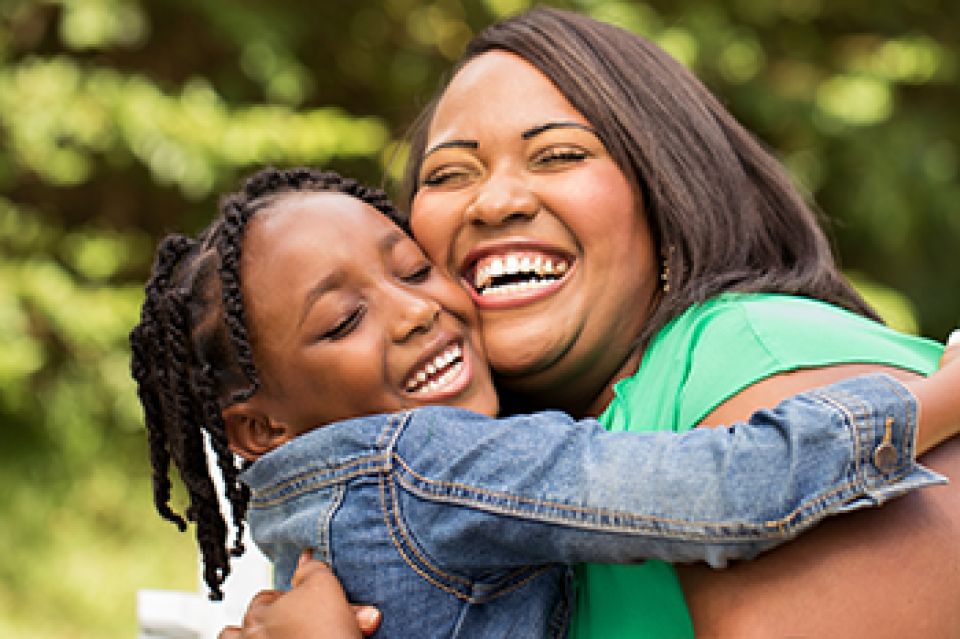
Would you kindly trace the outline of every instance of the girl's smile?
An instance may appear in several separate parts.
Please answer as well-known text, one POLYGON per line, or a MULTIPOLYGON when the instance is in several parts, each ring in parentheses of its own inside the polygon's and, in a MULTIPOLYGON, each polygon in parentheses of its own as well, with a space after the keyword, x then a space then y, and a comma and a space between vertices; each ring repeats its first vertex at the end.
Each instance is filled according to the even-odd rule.
POLYGON ((243 255, 243 291, 262 387, 249 402, 262 404, 265 412, 299 433, 333 421, 378 412, 388 412, 440 403, 496 415, 497 401, 480 343, 473 306, 464 291, 434 268, 416 244, 384 215, 357 199, 337 192, 288 195, 261 212, 247 226, 243 255))

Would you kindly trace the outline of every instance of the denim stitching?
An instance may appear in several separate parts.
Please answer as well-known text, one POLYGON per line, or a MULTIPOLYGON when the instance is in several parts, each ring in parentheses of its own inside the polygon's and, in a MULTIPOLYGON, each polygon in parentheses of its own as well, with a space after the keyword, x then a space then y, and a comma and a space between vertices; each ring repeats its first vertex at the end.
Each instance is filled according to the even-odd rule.
MULTIPOLYGON (((398 493, 393 481, 390 481, 390 488, 393 518, 396 523, 396 528, 402 536, 409 551, 429 569, 441 577, 470 585, 471 591, 480 590, 488 590, 493 591, 500 590, 500 594, 507 592, 525 583, 554 564, 548 564, 544 570, 539 570, 518 584, 503 589, 503 584, 519 578, 525 571, 529 570, 530 566, 523 566, 505 576, 495 585, 478 584, 471 580, 467 580, 456 575, 448 574, 436 566, 435 562, 429 559, 419 552, 418 545, 407 533, 407 529, 400 520, 400 505, 398 499, 398 493)), ((486 601, 493 597, 498 596, 497 592, 491 592, 481 600, 486 601)), ((481 599, 470 598, 478 603, 481 599)), ((395 474, 391 471, 390 475, 391 477, 395 474)))
MULTIPOLYGON (((498 586, 481 586, 459 577, 445 574, 421 556, 407 537, 404 529, 397 518, 398 508, 395 499, 395 489, 387 474, 381 474, 380 479, 382 512, 391 538, 397 551, 411 569, 430 583, 441 590, 471 604, 481 604, 525 585, 533 579, 554 567, 557 564, 549 564, 533 569, 526 578, 505 588, 498 586), (477 597, 460 592, 452 587, 440 582, 410 559, 403 544, 398 541, 394 528, 401 533, 410 546, 410 550, 432 571, 471 588, 488 588, 497 590, 481 597, 477 597), (388 502, 394 505, 393 514, 387 507, 388 502), (390 492, 391 498, 387 500, 386 491, 390 492)), ((524 567, 505 577, 502 581, 514 579, 525 571, 531 570, 532 567, 524 567)))
POLYGON ((915 458, 915 453, 916 433, 918 417, 916 414, 916 408, 919 402, 909 389, 897 383, 893 383, 892 379, 885 375, 880 375, 880 380, 892 389, 895 394, 899 397, 904 404, 905 413, 907 420, 907 427, 904 440, 902 444, 905 454, 904 456, 905 460, 915 458), (905 390, 909 397, 904 397, 902 390, 905 390))
MULTIPOLYGON (((843 413, 847 417, 846 422, 849 426, 853 437, 856 455, 854 456, 855 474, 859 483, 867 480, 864 471, 864 457, 866 453, 866 448, 863 441, 863 435, 861 431, 860 412, 855 412, 850 408, 849 404, 856 401, 854 397, 836 392, 832 394, 824 392, 814 392, 813 394, 819 399, 831 405, 843 413)), ((868 427, 869 435, 872 442, 873 434, 872 428, 868 427)), ((865 404, 860 403, 861 410, 865 404)))
MULTIPOLYGON (((455 575, 451 575, 437 568, 435 564, 420 553, 417 545, 408 535, 405 527, 400 520, 400 507, 397 497, 397 491, 392 479, 395 474, 391 466, 389 471, 380 475, 381 489, 381 498, 384 510, 385 522, 396 547, 404 561, 419 574, 436 586, 472 603, 481 603, 499 595, 519 587, 550 568, 552 564, 535 571, 524 580, 502 590, 503 583, 519 578, 528 567, 521 568, 507 575, 496 585, 479 585, 474 582, 455 575), (479 589, 495 591, 480 598, 461 594, 445 588, 429 576, 411 561, 404 548, 408 549, 425 567, 440 577, 470 587, 471 591, 479 589), (393 509, 387 509, 387 500, 383 490, 386 482, 390 495, 389 502, 393 509), (403 537, 404 544, 398 544, 394 529, 403 537), (391 517, 394 526, 391 526, 391 517)), ((387 451, 393 451, 403 429, 408 424, 413 411, 407 411, 397 417, 396 429, 390 439, 387 451)))
POLYGON ((340 484, 334 487, 334 492, 326 508, 318 519, 317 528, 317 547, 321 555, 320 559, 329 565, 333 564, 332 563, 329 532, 333 515, 342 503, 346 488, 346 484, 340 484))
POLYGON ((324 478, 324 476, 330 474, 328 470, 319 471, 286 481, 283 485, 257 492, 250 501, 250 509, 262 509, 276 505, 300 495, 304 493, 346 483, 359 476, 380 474, 388 468, 389 461, 383 456, 363 458, 341 466, 335 476, 324 478), (302 483, 297 488, 279 495, 275 493, 282 492, 280 488, 287 489, 297 483, 302 483))
MULTIPOLYGON (((742 538, 729 535, 728 527, 706 522, 679 520, 632 513, 625 513, 587 508, 497 493, 474 487, 437 481, 421 476, 408 466, 397 454, 393 453, 392 458, 402 465, 407 472, 421 482, 431 487, 446 488, 537 507, 547 507, 561 512, 545 516, 565 524, 580 524, 587 528, 595 528, 614 531, 619 530, 632 531, 642 527, 643 522, 696 526, 713 530, 724 530, 724 536, 732 541, 742 539, 756 539, 748 536, 742 538), (563 516, 563 512, 597 515, 614 519, 629 519, 638 522, 632 524, 622 523, 600 524, 593 518, 587 520, 572 518, 568 519, 563 516)), ((838 494, 845 493, 851 488, 857 485, 858 481, 849 481, 811 502, 806 502, 778 520, 759 523, 739 523, 732 525, 742 530, 741 535, 755 534, 766 529, 775 529, 783 534, 792 529, 790 522, 799 518, 800 522, 794 522, 794 527, 807 519, 804 512, 831 500, 838 494)), ((515 516, 530 515, 529 511, 519 507, 493 503, 472 501, 445 493, 441 494, 427 491, 399 475, 398 480, 408 490, 418 496, 429 499, 440 498, 472 508, 494 513, 507 513, 515 516)), ((708 532, 702 533, 688 532, 688 539, 709 539, 714 536, 708 532)), ((650 531, 659 534, 659 529, 650 531)), ((542 518, 544 513, 538 513, 542 518)))
MULTIPOLYGON (((872 463, 867 457, 870 453, 878 435, 870 425, 871 417, 883 417, 874 413, 868 404, 842 391, 833 390, 832 394, 824 391, 815 392, 816 396, 843 411, 858 427, 853 430, 856 437, 857 453, 857 473, 867 481, 868 475, 863 468, 870 468, 872 463), (864 430, 870 439, 866 447, 861 438, 861 420, 869 422, 864 430), (848 406, 853 403, 858 404, 862 409, 854 415, 848 406)), ((913 439, 910 435, 916 430, 916 420, 913 403, 902 393, 898 384, 892 382, 891 378, 881 373, 869 376, 887 385, 900 399, 906 422, 903 441, 890 442, 898 449, 898 465, 888 473, 878 472, 881 477, 888 476, 892 479, 908 472, 913 465, 914 453, 913 439)), ((897 412, 895 407, 890 407, 893 412, 897 412)), ((884 484, 891 483, 886 480, 884 484)))
MULTIPOLYGON (((397 542, 388 518, 391 517, 396 523, 396 529, 404 538, 406 544, 420 561, 446 579, 465 585, 471 585, 471 582, 456 575, 448 575, 443 572, 434 569, 432 563, 423 558, 416 549, 416 545, 409 539, 403 526, 399 523, 399 505, 396 498, 396 492, 392 481, 388 477, 381 475, 381 498, 384 504, 385 521, 391 532, 391 536, 400 551, 400 546, 397 542), (388 512, 386 508, 386 498, 383 488, 385 481, 389 481, 390 504, 392 505, 392 511, 388 512)), ((403 419, 398 421, 397 428, 392 435, 385 451, 386 455, 392 455, 403 426, 407 425, 412 414, 411 410, 403 414, 403 419)), ((401 554, 406 562, 413 567, 412 563, 401 549, 401 554)), ((392 465, 388 471, 389 475, 393 476, 394 472, 392 465)))

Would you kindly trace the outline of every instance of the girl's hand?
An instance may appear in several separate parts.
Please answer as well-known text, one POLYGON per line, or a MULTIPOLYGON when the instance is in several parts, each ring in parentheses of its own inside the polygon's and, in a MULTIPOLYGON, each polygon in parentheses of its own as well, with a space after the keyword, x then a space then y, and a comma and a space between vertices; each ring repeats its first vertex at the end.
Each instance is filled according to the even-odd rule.
POLYGON ((377 629, 380 621, 379 611, 369 606, 350 606, 338 581, 326 564, 313 559, 311 551, 304 551, 292 580, 292 589, 288 592, 269 590, 261 591, 251 601, 244 617, 242 627, 230 626, 221 631, 218 639, 352 639, 369 636, 377 629))

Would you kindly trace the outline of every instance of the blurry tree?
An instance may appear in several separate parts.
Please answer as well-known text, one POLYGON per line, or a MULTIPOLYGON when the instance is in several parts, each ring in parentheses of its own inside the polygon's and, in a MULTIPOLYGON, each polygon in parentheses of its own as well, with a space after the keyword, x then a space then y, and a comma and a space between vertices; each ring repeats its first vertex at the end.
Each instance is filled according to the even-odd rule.
MULTIPOLYGON (((0 483, 0 526, 9 545, 0 560, 0 635, 23 637, 119 637, 132 635, 135 587, 194 587, 193 543, 153 516, 140 414, 127 369, 126 333, 136 320, 141 291, 156 239, 169 230, 195 231, 214 213, 217 193, 234 188, 240 175, 263 165, 324 165, 375 183, 397 168, 389 163, 419 108, 430 98, 471 34, 498 17, 528 7, 526 0, 314 0, 0 0, 0 483)), ((895 324, 940 339, 960 320, 960 189, 958 185, 960 6, 952 0, 906 0, 896 3, 825 0, 567 0, 547 3, 583 11, 653 38, 701 76, 739 118, 783 159, 832 220, 831 233, 853 279, 895 324)))

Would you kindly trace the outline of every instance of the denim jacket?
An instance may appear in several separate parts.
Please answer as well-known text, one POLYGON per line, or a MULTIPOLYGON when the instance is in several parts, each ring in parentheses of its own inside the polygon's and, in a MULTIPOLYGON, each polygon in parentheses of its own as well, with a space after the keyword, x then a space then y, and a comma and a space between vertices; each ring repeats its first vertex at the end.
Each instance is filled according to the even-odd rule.
POLYGON ((916 402, 907 389, 887 376, 873 375, 845 381, 784 401, 774 410, 756 412, 748 423, 676 433, 610 433, 593 420, 576 421, 558 411, 496 419, 453 408, 433 407, 336 423, 303 435, 259 459, 241 478, 253 489, 248 519, 257 544, 274 561, 276 587, 287 588, 299 554, 305 547, 331 566, 353 602, 375 604, 384 614, 378 637, 534 637, 566 635, 573 592, 568 565, 581 562, 631 563, 654 557, 672 562, 706 561, 717 568, 734 559, 748 559, 797 535, 828 515, 881 503, 912 489, 946 481, 915 462, 916 402))

